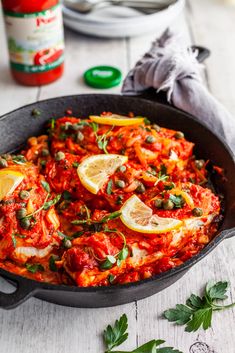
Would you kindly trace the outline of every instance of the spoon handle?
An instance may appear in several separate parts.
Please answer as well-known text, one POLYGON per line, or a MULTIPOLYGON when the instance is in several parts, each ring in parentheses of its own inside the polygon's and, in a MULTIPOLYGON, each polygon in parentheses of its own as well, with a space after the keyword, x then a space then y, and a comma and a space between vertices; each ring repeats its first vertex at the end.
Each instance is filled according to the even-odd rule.
POLYGON ((155 10, 160 10, 168 7, 176 2, 176 0, 153 1, 149 0, 148 1, 140 0, 110 0, 110 3, 112 3, 112 5, 120 5, 134 8, 138 9, 155 10))

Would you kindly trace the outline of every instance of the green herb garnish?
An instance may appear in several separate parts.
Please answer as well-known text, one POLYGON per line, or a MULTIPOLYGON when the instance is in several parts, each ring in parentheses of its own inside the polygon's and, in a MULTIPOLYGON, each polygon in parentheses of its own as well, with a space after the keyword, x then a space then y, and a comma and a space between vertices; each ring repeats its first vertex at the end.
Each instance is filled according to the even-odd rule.
POLYGON ((70 236, 65 235, 65 234, 60 231, 57 231, 58 234, 61 238, 62 236, 62 239, 67 240, 71 240, 74 239, 70 236))
POLYGON ((107 194, 109 194, 109 195, 113 193, 112 190, 113 186, 113 182, 112 179, 110 179, 107 185, 106 192, 107 190, 107 194))
POLYGON ((109 214, 104 217, 100 220, 99 221, 95 221, 91 219, 90 220, 90 215, 87 219, 79 220, 74 220, 70 222, 75 225, 84 224, 96 224, 105 223, 109 221, 110 220, 120 217, 121 213, 122 212, 116 211, 114 212, 109 214))
POLYGON ((115 276, 111 274, 109 274, 107 280, 108 278, 109 283, 112 284, 114 282, 115 278, 115 276))
POLYGON ((115 256, 109 255, 107 255, 106 259, 100 266, 100 268, 104 270, 112 268, 112 266, 116 263, 116 259, 115 256))
POLYGON ((73 162, 72 166, 75 168, 77 168, 79 165, 79 163, 77 162, 73 162))
POLYGON ((128 336, 128 331, 127 333, 128 325, 128 320, 126 314, 123 314, 118 321, 116 319, 114 326, 108 325, 103 334, 103 338, 106 349, 105 353, 162 353, 183 353, 171 347, 165 347, 157 348, 161 345, 166 342, 163 340, 152 340, 135 349, 131 351, 113 351, 113 347, 114 348, 120 345, 127 340, 128 336))
POLYGON ((22 155, 16 155, 18 156, 14 156, 13 155, 12 160, 15 164, 21 165, 26 163, 26 160, 24 156, 22 155))
POLYGON ((26 263, 25 266, 28 271, 34 274, 35 273, 39 271, 44 271, 44 267, 40 264, 32 264, 26 263))
POLYGON ((50 189, 50 185, 45 181, 41 181, 41 184, 45 190, 45 192, 46 190, 49 194, 51 190, 50 189))
POLYGON ((15 234, 11 234, 12 241, 14 248, 16 248, 17 242, 15 236, 15 234))
POLYGON ((72 199, 72 196, 70 192, 66 190, 64 190, 62 194, 64 200, 69 201, 72 199))
POLYGON ((54 130, 55 126, 55 120, 53 117, 51 120, 51 130, 54 130))
POLYGON ((161 180, 163 182, 168 180, 169 176, 165 174, 164 174, 160 171, 157 176, 158 179, 157 180, 154 185, 155 187, 161 180))
POLYGON ((107 255, 106 259, 105 260, 100 266, 101 269, 110 269, 115 264, 119 267, 123 261, 127 258, 129 253, 126 243, 126 238, 124 234, 116 229, 111 229, 105 226, 103 230, 104 232, 115 233, 122 237, 123 241, 123 247, 118 253, 113 256, 107 255))
POLYGON ((47 210, 52 206, 59 202, 59 201, 61 198, 61 194, 56 195, 56 196, 54 199, 47 201, 50 195, 50 188, 49 184, 45 181, 41 181, 41 183, 47 194, 44 201, 43 205, 39 208, 33 212, 29 214, 24 217, 22 217, 21 221, 27 219, 34 220, 34 223, 36 223, 35 215, 43 210, 47 210))
POLYGON ((169 322, 174 322, 178 325, 186 325, 185 331, 190 332, 194 332, 202 327, 206 331, 211 325, 213 312, 217 311, 221 311, 235 306, 235 303, 227 305, 217 305, 217 300, 223 300, 227 299, 226 293, 228 289, 229 283, 225 281, 223 282, 220 281, 214 284, 212 282, 208 282, 204 291, 204 295, 200 297, 194 294, 189 297, 186 302, 186 305, 182 304, 177 304, 176 307, 165 311, 163 315, 169 322))
POLYGON ((22 238, 27 238, 25 237, 27 236, 16 233, 12 233, 11 235, 12 241, 14 248, 16 248, 17 242, 17 241, 16 237, 20 238, 24 239, 22 238))
POLYGON ((101 135, 99 135, 97 134, 99 127, 99 125, 97 123, 93 122, 91 122, 90 125, 95 134, 97 144, 98 144, 99 149, 104 151, 107 155, 108 153, 107 149, 108 141, 108 134, 113 130, 114 126, 113 126, 105 133, 101 135))
POLYGON ((171 194, 169 198, 174 204, 174 207, 177 208, 182 208, 185 203, 185 201, 183 197, 181 196, 183 195, 175 195, 171 194))
POLYGON ((58 271, 57 267, 55 263, 55 261, 56 261, 58 260, 58 256, 56 255, 51 255, 49 261, 49 267, 51 271, 56 272, 58 271))
POLYGON ((105 223, 110 220, 118 218, 121 216, 121 212, 117 211, 114 212, 109 214, 102 218, 99 222, 100 223, 105 223))
POLYGON ((48 210, 49 208, 59 202, 60 198, 61 198, 61 194, 59 194, 53 199, 49 201, 45 202, 44 203, 43 208, 44 210, 48 210))
POLYGON ((118 260, 117 261, 117 266, 119 267, 121 265, 122 261, 123 261, 127 258, 129 251, 128 253, 128 249, 125 244, 122 249, 117 256, 118 260))
POLYGON ((145 117, 144 120, 144 124, 147 125, 151 125, 151 123, 149 119, 145 117))

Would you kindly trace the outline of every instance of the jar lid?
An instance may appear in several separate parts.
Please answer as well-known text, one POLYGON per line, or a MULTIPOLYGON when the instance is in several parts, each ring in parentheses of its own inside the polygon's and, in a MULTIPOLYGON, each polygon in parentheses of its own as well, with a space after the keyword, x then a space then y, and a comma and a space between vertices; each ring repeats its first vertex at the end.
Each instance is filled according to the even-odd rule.
POLYGON ((122 78, 122 74, 120 70, 114 67, 110 66, 98 66, 88 69, 84 74, 84 79, 87 85, 91 86, 92 87, 105 89, 106 88, 110 88, 116 86, 120 84, 122 78))

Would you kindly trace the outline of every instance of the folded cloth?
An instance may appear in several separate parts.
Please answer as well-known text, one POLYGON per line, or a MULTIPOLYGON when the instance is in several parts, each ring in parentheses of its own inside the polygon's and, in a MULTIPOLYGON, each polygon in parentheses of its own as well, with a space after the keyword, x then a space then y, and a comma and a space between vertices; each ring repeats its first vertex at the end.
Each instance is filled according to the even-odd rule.
POLYGON ((165 91, 167 95, 167 100, 176 107, 189 113, 195 116, 197 120, 203 123, 218 135, 224 138, 235 153, 235 120, 231 114, 212 96, 204 85, 200 76, 201 66, 196 59, 196 53, 189 49, 179 36, 167 30, 162 36, 153 43, 151 49, 138 61, 133 69, 128 74, 123 83, 122 92, 125 95, 138 95, 150 88, 156 89, 156 94, 160 91, 165 91))

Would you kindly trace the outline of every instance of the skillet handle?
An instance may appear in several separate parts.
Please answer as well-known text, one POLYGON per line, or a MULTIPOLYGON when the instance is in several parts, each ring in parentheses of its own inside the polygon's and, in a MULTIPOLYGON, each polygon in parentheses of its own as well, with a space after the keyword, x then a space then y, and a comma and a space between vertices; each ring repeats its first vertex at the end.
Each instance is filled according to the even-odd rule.
MULTIPOLYGON (((23 278, 18 281, 17 282, 17 289, 12 293, 5 293, 0 291, 0 308, 5 309, 12 309, 16 307, 31 297, 37 292, 37 288, 35 288, 35 285, 26 279, 23 278)), ((3 278, 7 278, 9 277, 3 275, 3 278)))

